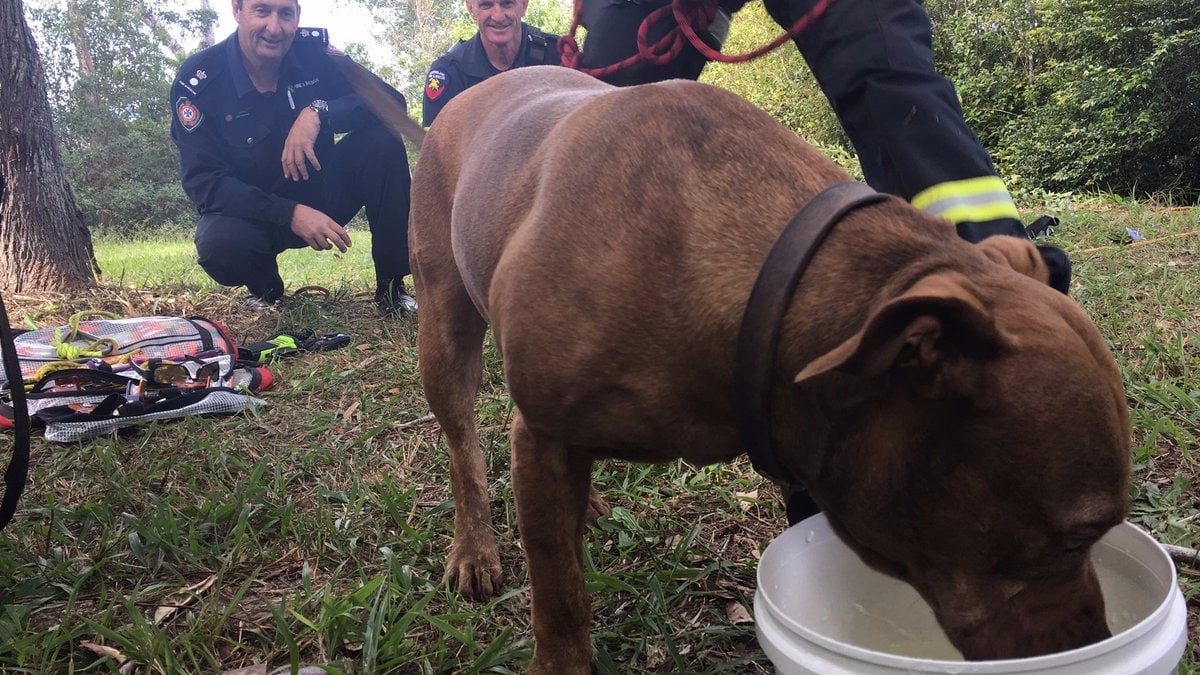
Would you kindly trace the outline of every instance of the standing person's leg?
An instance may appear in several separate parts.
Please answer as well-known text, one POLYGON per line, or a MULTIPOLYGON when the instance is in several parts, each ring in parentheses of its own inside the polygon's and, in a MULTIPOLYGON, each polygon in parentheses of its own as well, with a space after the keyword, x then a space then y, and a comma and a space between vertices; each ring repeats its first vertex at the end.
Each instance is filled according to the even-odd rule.
MULTIPOLYGON (((995 233, 1025 236, 1016 208, 981 142, 966 123, 952 83, 935 71, 930 20, 920 0, 856 0, 833 3, 822 17, 794 39, 854 145, 868 183, 880 191, 896 194, 959 225, 959 234, 973 242, 995 233)), ((815 0, 766 0, 767 9, 781 26, 789 26, 813 6, 815 0)))
POLYGON ((287 248, 303 248, 306 244, 291 232, 273 224, 212 213, 202 215, 198 223, 194 239, 198 256, 198 262, 208 275, 220 284, 228 286, 246 286, 251 298, 267 304, 276 302, 284 294, 284 285, 279 273, 276 259, 278 254, 287 248))
MULTIPOLYGON (((960 237, 975 243, 994 234, 1028 238, 1012 199, 978 137, 966 123, 953 85, 936 71, 932 46, 932 23, 920 0, 856 0, 837 2, 794 40, 810 67, 855 147, 867 182, 880 191, 898 195, 922 209, 952 221, 960 237)), ((1065 294, 1069 288, 1071 267, 1064 253, 1053 246, 1038 247, 1051 272, 1051 285, 1065 294)), ((764 0, 766 8, 781 26, 789 27, 815 4, 815 0, 764 0)))
POLYGON ((377 283, 375 301, 385 313, 408 313, 416 310, 416 303, 404 288, 402 279, 409 274, 408 227, 411 181, 405 146, 384 127, 377 126, 348 134, 335 144, 332 162, 324 169, 332 172, 326 178, 329 191, 326 198, 330 217, 342 224, 347 224, 363 206, 372 236, 372 253, 377 283))

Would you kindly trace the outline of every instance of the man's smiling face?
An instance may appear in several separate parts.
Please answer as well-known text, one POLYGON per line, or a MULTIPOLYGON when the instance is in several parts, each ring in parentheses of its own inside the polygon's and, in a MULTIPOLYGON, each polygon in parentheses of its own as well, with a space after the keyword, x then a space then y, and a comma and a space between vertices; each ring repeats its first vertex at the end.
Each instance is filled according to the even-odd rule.
POLYGON ((238 25, 238 43, 244 58, 258 62, 280 61, 292 44, 299 23, 300 7, 297 0, 233 0, 234 17, 238 25))
POLYGON ((477 25, 483 42, 495 47, 516 46, 519 42, 521 34, 521 20, 527 10, 528 0, 466 0, 468 11, 477 25))

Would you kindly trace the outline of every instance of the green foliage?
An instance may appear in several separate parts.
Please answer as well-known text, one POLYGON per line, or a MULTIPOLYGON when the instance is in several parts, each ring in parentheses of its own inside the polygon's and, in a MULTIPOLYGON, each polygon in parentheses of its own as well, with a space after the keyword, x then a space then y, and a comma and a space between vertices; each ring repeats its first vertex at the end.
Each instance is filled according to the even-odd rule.
POLYGON ((565 34, 569 29, 571 22, 573 11, 572 3, 561 0, 530 0, 525 18, 525 22, 542 30, 557 35, 565 34))
POLYGON ((1200 1, 1148 0, 931 0, 928 6, 935 23, 935 40, 939 65, 957 85, 968 119, 993 153, 1002 174, 1044 189, 1064 191, 1105 190, 1120 194, 1163 195, 1190 202, 1200 196, 1200 99, 1188 93, 1200 90, 1200 71, 1194 65, 1200 49, 1200 1))
MULTIPOLYGON (((853 173, 857 171, 857 161, 850 143, 825 97, 797 49, 789 42, 764 57, 747 62, 730 64, 712 63, 706 67, 700 80, 736 93, 763 109, 853 173)), ((740 54, 758 48, 776 38, 783 31, 767 14, 761 3, 751 3, 734 16, 729 36, 722 50, 726 54, 740 54)))
MULTIPOLYGON (((1183 93, 1200 90, 1200 70, 1193 65, 1200 50, 1200 1, 1145 0, 930 0, 927 6, 934 23, 935 52, 939 69, 956 84, 969 122, 993 154, 1002 176, 1016 188, 1072 192, 1111 191, 1119 194, 1165 196, 1190 204, 1200 197, 1200 98, 1183 93)), ((703 80, 741 94, 853 171, 854 152, 799 53, 789 44, 751 63, 708 65, 703 80)), ((758 3, 751 3, 736 15, 724 53, 738 53, 763 45, 781 31, 758 3)))
POLYGON ((51 5, 32 12, 40 27, 39 37, 66 174, 90 228, 118 230, 190 219, 192 210, 179 184, 177 160, 168 138, 172 111, 168 99, 173 72, 184 55, 169 50, 180 48, 165 31, 166 26, 189 35, 196 34, 216 17, 210 10, 184 14, 147 8, 141 3, 114 3, 109 0, 73 0, 64 6, 51 5))
MULTIPOLYGON (((178 164, 168 139, 170 121, 168 112, 161 117, 131 120, 115 118, 87 108, 65 110, 61 119, 62 127, 71 131, 62 138, 64 168, 89 227, 94 229, 119 231, 169 222, 186 222, 194 219, 194 211, 182 190, 178 176, 178 164)), ((169 87, 164 86, 160 97, 165 108, 169 87)))
POLYGON ((382 28, 380 32, 382 41, 390 48, 391 54, 389 61, 372 70, 401 91, 407 100, 410 114, 419 118, 424 78, 432 61, 452 43, 449 36, 453 23, 466 15, 461 2, 450 2, 443 0, 355 0, 368 9, 382 28))

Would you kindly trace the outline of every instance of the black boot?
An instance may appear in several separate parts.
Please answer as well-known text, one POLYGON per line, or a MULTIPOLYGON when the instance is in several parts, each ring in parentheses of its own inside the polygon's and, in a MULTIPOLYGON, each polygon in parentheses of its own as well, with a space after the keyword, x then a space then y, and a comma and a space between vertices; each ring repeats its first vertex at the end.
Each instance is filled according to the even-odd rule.
POLYGON ((396 278, 391 280, 377 282, 377 288, 374 294, 374 300, 380 312, 386 316, 408 316, 415 315, 418 309, 417 302, 405 289, 402 278, 396 278))

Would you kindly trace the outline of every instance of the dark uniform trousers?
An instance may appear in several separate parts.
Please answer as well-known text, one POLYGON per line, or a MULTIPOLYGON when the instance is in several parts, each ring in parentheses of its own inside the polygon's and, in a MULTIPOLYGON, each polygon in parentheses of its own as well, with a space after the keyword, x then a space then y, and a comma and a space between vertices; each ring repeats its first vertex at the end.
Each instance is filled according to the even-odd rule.
MULTIPOLYGON (((246 285, 251 294, 270 302, 280 297, 284 289, 275 258, 282 250, 308 246, 289 229, 297 203, 306 204, 345 226, 364 205, 372 234, 377 288, 386 288, 408 273, 407 230, 409 179, 404 146, 387 132, 326 53, 322 29, 302 28, 281 62, 274 90, 259 92, 246 72, 236 34, 188 58, 178 71, 170 96, 175 112, 170 135, 180 153, 180 176, 184 190, 201 215, 195 237, 199 263, 213 279, 226 286, 246 285), (321 126, 313 147, 322 168, 308 167, 309 180, 292 181, 284 179, 281 158, 288 134, 298 117, 309 107, 319 113, 321 126)), ((398 105, 404 106, 403 96, 390 90, 398 105)))
MULTIPOLYGON (((297 201, 320 211, 345 226, 364 206, 372 237, 371 249, 377 278, 384 283, 408 274, 407 222, 409 207, 410 178, 404 145, 381 125, 348 133, 334 144, 331 157, 318 156, 322 169, 316 172, 310 165, 308 181, 287 182, 271 192, 297 201)), ((307 247, 307 243, 293 233, 288 226, 227 216, 221 213, 206 213, 198 221, 195 239, 200 265, 218 283, 230 286, 245 285, 252 294, 267 300, 274 300, 282 295, 284 288, 275 257, 285 249, 307 247)))
MULTIPOLYGON (((973 242, 995 233, 1025 236, 1016 211, 984 147, 966 123, 952 84, 936 72, 933 60, 931 21, 920 0, 839 0, 794 40, 856 149, 867 182, 877 190, 899 196, 955 222, 963 237, 973 242), (947 188, 923 194, 939 185, 947 188)), ((636 27, 644 16, 666 2, 618 0, 584 0, 584 22, 589 31, 584 46, 584 66, 605 66, 635 52, 636 27)), ((689 45, 678 61, 659 67, 640 65, 633 78, 626 71, 605 79, 620 86, 677 77, 697 79, 706 61, 689 45)), ((817 0, 764 0, 765 7, 778 24, 787 28, 811 9, 817 0)), ((747 0, 723 0, 722 7, 730 13, 739 10, 747 0)))

